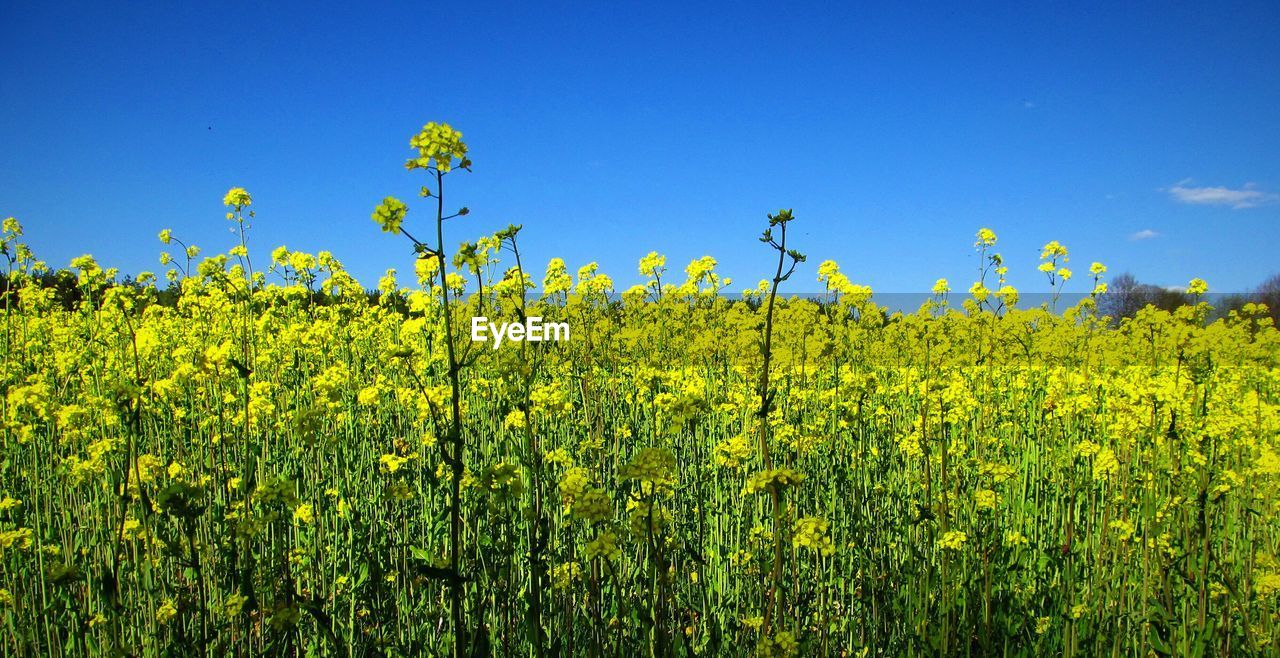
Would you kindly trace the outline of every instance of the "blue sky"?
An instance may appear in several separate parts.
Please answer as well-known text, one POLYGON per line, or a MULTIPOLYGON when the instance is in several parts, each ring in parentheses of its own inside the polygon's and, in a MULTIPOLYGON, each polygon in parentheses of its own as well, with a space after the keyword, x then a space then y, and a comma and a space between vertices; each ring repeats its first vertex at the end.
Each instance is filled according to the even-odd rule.
POLYGON ((1280 237, 1280 3, 1153 5, 1126 9, 1099 5, 897 3, 832 11, 831 4, 736 3, 698 8, 658 3, 424 3, 369 10, 322 3, 217 3, 7 3, 0 8, 0 213, 19 217, 38 256, 59 267, 86 251, 125 271, 159 270, 157 232, 164 227, 212 252, 233 246, 220 198, 231 185, 249 188, 258 214, 250 241, 261 258, 276 244, 308 251, 330 249, 370 288, 386 267, 412 268, 404 243, 379 232, 369 213, 386 194, 412 201, 408 227, 427 218, 426 206, 412 206, 420 178, 403 170, 410 136, 429 120, 446 121, 462 130, 474 156, 475 172, 450 177, 447 202, 471 207, 471 217, 449 224, 451 243, 522 222, 525 253, 538 270, 553 255, 576 267, 594 259, 622 288, 637 281, 636 261, 651 249, 664 252, 671 270, 709 253, 740 290, 769 273, 768 252, 756 240, 771 210, 795 208, 794 245, 810 256, 792 289, 814 291, 817 262, 835 258, 852 279, 884 292, 926 291, 939 276, 967 286, 977 265, 972 234, 983 225, 996 230, 1015 285, 1029 291, 1046 287, 1035 267, 1040 245, 1054 238, 1070 247, 1079 291, 1091 260, 1166 286, 1200 275, 1217 291, 1246 290, 1280 269, 1273 250, 1280 237))

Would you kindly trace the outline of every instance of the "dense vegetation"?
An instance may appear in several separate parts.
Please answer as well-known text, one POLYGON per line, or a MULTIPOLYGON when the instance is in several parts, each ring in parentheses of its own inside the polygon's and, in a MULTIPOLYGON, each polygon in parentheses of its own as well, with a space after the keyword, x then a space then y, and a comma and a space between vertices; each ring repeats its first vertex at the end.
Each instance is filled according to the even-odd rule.
MULTIPOLYGON (((87 255, 74 261, 76 303, 61 305, 13 219, 4 225, 3 454, 0 470, 0 651, 5 655, 671 656, 1270 655, 1280 634, 1280 452, 1280 337, 1266 307, 1249 303, 1211 322, 1202 280, 1188 286, 1189 303, 1170 311, 1149 306, 1116 324, 1097 310, 1105 267, 1094 263, 1092 293, 1067 309, 1020 308, 990 230, 978 232, 979 279, 962 298, 943 280, 917 313, 888 313, 829 261, 818 266, 822 301, 779 295, 804 257, 788 244, 789 210, 768 216, 761 286, 732 303, 710 257, 691 262, 680 284, 665 283, 665 258, 649 253, 639 265, 649 282, 614 297, 612 281, 591 263, 572 275, 554 259, 537 287, 520 256, 517 226, 445 254, 444 228, 458 225, 444 205, 446 176, 470 166, 460 133, 429 123, 411 142, 432 221, 406 222, 407 204, 387 197, 373 215, 384 230, 415 245, 411 288, 389 271, 372 297, 330 255, 275 250, 265 271, 254 268, 247 244, 251 197, 237 187, 224 199, 241 243, 209 258, 162 231, 175 296, 161 305, 153 274, 124 286, 87 255), (571 325, 570 341, 489 346, 468 340, 474 315, 515 322, 534 315, 571 325)), ((1051 290, 1071 278, 1066 247, 1051 241, 1041 257, 1051 290)))

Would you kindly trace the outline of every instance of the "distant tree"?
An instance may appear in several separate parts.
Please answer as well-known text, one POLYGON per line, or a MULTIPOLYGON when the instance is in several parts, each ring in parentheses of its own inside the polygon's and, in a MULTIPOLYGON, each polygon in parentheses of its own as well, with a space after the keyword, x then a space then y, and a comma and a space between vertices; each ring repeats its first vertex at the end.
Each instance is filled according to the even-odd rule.
MULTIPOLYGON (((34 277, 36 282, 39 287, 53 291, 53 301, 65 310, 71 310, 77 307, 83 297, 82 291, 78 285, 76 274, 66 270, 59 270, 55 272, 42 272, 34 277)), ((18 295, 17 286, 12 286, 5 274, 0 273, 0 307, 6 307, 11 304, 16 304, 18 295)))
POLYGON ((1192 298, 1186 293, 1180 290, 1165 288, 1148 284, 1143 284, 1151 296, 1151 304, 1163 310, 1172 311, 1182 306, 1187 305, 1192 303, 1192 298))
POLYGON ((1139 282, 1134 275, 1128 272, 1124 272, 1114 277, 1108 285, 1107 292, 1100 296, 1098 304, 1100 313, 1110 317, 1117 322, 1123 318, 1133 317, 1139 311, 1154 300, 1150 289, 1154 287, 1139 282))
POLYGON ((1251 295, 1237 294, 1228 294, 1220 297, 1213 302, 1213 312, 1210 317, 1215 319, 1220 318, 1226 318, 1233 312, 1239 312, 1243 308, 1245 304, 1252 301, 1251 295))
POLYGON ((1273 275, 1260 284, 1252 296, 1253 300, 1267 305, 1269 310, 1270 315, 1280 327, 1280 273, 1273 275))
POLYGON ((1134 317, 1138 311, 1149 305, 1165 310, 1171 311, 1181 306, 1191 303, 1191 298, 1184 292, 1150 284, 1142 283, 1131 273, 1125 272, 1116 276, 1109 282, 1107 291, 1099 299, 1099 309, 1102 314, 1109 316, 1117 323, 1122 319, 1134 317))

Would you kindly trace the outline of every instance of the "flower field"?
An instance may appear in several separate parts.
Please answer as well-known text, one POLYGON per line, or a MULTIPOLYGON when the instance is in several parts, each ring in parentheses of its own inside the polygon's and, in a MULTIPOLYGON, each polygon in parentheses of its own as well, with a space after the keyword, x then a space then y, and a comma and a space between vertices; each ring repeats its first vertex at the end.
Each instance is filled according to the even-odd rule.
MULTIPOLYGON (((162 231, 164 275, 139 274, 129 284, 87 255, 72 262, 74 297, 56 297, 14 219, 4 225, 3 448, 0 481, 0 655, 13 656, 983 656, 1276 655, 1280 623, 1280 334, 1258 304, 1213 321, 1204 301, 1171 312, 1149 308, 1118 324, 1098 315, 1105 266, 1091 266, 1093 292, 1067 308, 1021 307, 987 228, 974 244, 982 267, 966 293, 941 280, 919 311, 892 312, 828 261, 809 271, 788 239, 789 210, 762 219, 761 285, 735 297, 709 256, 672 272, 657 252, 640 259, 646 283, 622 292, 592 263, 572 273, 558 258, 536 272, 521 257, 518 225, 455 248, 469 211, 445 206, 448 177, 471 168, 461 133, 431 123, 413 138, 409 171, 426 183, 416 207, 388 196, 373 216, 354 225, 387 245, 389 271, 370 295, 333 256, 276 249, 264 263, 251 259, 252 197, 237 187, 224 200, 239 242, 211 257, 162 231), (471 342, 472 316, 518 322, 534 316, 572 328, 567 342, 471 342), (806 285, 826 292, 817 298, 786 295, 806 285)), ((1071 278, 1066 246, 1051 242, 1040 267, 1054 292, 1071 278)))

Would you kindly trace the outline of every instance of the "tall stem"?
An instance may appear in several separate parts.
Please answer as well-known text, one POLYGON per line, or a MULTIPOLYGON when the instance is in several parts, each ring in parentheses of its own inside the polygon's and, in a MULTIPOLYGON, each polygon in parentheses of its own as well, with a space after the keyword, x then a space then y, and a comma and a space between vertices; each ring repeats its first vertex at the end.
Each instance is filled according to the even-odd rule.
MULTIPOLYGON (((531 481, 527 496, 532 518, 527 527, 527 539, 529 546, 527 560, 530 576, 530 598, 528 612, 528 634, 533 647, 535 658, 541 658, 544 654, 542 626, 542 583, 544 568, 542 549, 541 527, 543 523, 541 494, 543 462, 533 429, 530 405, 530 393, 536 371, 531 367, 523 386, 524 436, 531 481)), ((527 318, 523 267, 515 238, 513 234, 510 239, 516 265, 519 296, 519 319, 523 322, 527 318)), ((520 342, 522 363, 530 363, 527 354, 527 342, 520 342)))
MULTIPOLYGON (((777 267, 768 298, 762 350, 762 369, 760 381, 759 444, 763 467, 767 470, 773 468, 768 443, 769 415, 772 404, 770 390, 771 341, 774 309, 778 287, 784 278, 783 271, 785 258, 786 222, 781 224, 781 239, 777 249, 779 254, 777 267)), ((782 536, 780 524, 781 519, 782 493, 776 486, 771 489, 772 512, 774 527, 774 558, 769 589, 767 593, 762 628, 766 637, 770 634, 777 594, 780 587, 782 571, 782 536)))
POLYGON ((443 195, 443 173, 436 169, 435 174, 437 186, 437 216, 436 220, 437 238, 435 253, 439 265, 448 367, 448 374, 451 390, 451 421, 447 441, 453 448, 450 462, 451 470, 450 525, 450 584, 451 624, 454 637, 453 658, 462 658, 467 655, 466 647, 467 641, 463 612, 464 582, 459 568, 462 530, 460 490, 464 467, 465 445, 461 429, 461 392, 458 363, 455 350, 450 301, 446 270, 446 259, 443 229, 444 216, 443 195))

